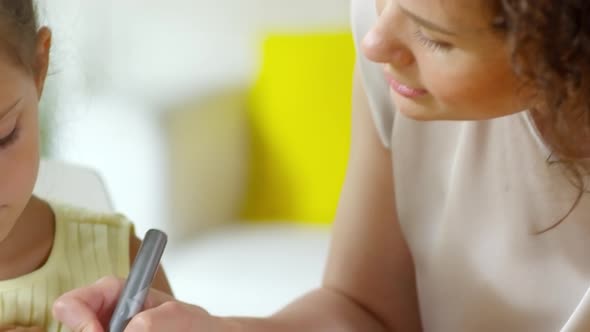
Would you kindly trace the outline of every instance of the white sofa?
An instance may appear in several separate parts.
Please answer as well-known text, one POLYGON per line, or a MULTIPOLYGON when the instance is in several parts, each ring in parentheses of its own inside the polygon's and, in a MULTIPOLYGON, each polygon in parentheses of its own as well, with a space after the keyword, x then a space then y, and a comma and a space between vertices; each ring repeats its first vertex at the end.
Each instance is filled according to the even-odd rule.
MULTIPOLYGON (((325 227, 307 227, 283 223, 257 225, 238 223, 228 223, 210 229, 181 244, 170 243, 164 257, 163 264, 175 294, 180 300, 201 305, 212 313, 220 315, 268 315, 304 292, 319 285, 328 247, 329 229, 325 227)), ((43 161, 35 193, 43 198, 70 203, 97 211, 112 212, 113 208, 107 189, 100 176, 91 169, 55 161, 43 161)))

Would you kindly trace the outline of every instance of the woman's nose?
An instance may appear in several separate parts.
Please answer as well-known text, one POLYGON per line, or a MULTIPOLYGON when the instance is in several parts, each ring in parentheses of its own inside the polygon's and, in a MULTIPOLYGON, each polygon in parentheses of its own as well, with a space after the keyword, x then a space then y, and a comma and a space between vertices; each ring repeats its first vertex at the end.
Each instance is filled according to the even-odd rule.
POLYGON ((364 38, 362 44, 362 50, 365 56, 370 60, 377 63, 385 63, 399 68, 409 66, 413 64, 415 60, 411 51, 399 38, 400 32, 399 30, 404 28, 399 24, 400 17, 400 13, 396 13, 394 8, 387 6, 381 13, 377 22, 364 38))

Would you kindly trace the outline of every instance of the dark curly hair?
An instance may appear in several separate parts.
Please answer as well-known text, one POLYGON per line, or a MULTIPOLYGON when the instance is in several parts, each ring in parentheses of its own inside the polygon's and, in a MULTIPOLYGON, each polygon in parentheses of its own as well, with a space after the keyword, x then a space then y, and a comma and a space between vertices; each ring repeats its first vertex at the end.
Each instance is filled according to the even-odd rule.
POLYGON ((587 188, 585 177, 590 174, 590 167, 585 157, 589 156, 590 148, 590 0, 483 0, 492 6, 493 16, 493 28, 505 36, 511 48, 513 66, 514 70, 535 93, 535 105, 531 111, 554 155, 559 160, 558 164, 563 166, 572 182, 579 190, 579 195, 572 208, 562 220, 543 232, 554 228, 566 219, 580 201, 587 188))

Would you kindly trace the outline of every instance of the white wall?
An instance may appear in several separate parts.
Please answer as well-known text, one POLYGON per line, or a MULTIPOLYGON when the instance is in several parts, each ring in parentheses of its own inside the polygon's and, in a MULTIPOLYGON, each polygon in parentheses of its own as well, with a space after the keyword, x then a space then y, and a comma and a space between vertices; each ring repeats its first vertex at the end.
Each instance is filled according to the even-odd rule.
POLYGON ((54 28, 54 63, 50 89, 57 97, 55 155, 60 158, 89 165, 98 169, 103 175, 110 188, 117 208, 137 222, 140 235, 149 227, 163 227, 166 206, 164 149, 161 128, 158 122, 160 114, 173 101, 188 95, 201 94, 225 86, 249 85, 256 70, 257 53, 256 44, 262 30, 269 28, 281 29, 323 27, 329 28, 346 26, 348 22, 348 1, 344 0, 166 0, 39 0, 43 21, 54 28))
POLYGON ((249 80, 255 69, 257 58, 256 42, 264 29, 309 29, 343 27, 348 25, 348 0, 213 0, 118 0, 85 1, 75 0, 40 0, 41 7, 46 14, 48 23, 55 28, 58 61, 65 60, 67 65, 83 65, 84 86, 93 93, 114 91, 122 93, 129 98, 136 98, 156 102, 177 97, 180 92, 186 91, 193 92, 195 87, 206 89, 209 85, 232 84, 249 80))

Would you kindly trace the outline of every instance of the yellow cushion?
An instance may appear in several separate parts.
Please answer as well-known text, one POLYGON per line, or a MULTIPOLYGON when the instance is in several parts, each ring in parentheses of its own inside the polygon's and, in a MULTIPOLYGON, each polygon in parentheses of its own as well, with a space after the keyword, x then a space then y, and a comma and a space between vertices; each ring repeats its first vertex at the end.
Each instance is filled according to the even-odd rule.
POLYGON ((333 218, 345 172, 348 155, 350 130, 351 89, 354 58, 352 38, 349 32, 270 34, 265 40, 263 47, 263 60, 261 72, 251 95, 249 112, 252 134, 251 141, 252 155, 248 192, 243 218, 247 220, 265 221, 276 220, 310 223, 330 223, 333 218))

